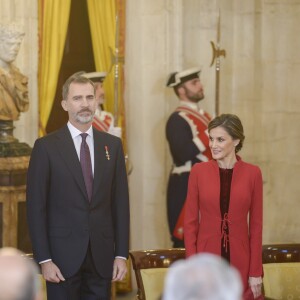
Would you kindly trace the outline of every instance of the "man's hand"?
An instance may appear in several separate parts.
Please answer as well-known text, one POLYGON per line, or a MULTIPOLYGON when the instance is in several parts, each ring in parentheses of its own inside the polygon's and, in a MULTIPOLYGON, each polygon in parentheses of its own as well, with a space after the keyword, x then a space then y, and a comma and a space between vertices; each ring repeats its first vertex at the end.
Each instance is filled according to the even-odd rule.
POLYGON ((119 281, 123 280, 127 272, 127 269, 126 260, 121 258, 115 258, 113 268, 113 272, 112 281, 119 281))
POLYGON ((45 280, 51 282, 55 283, 59 283, 61 281, 65 281, 65 279, 61 273, 59 268, 51 261, 47 261, 49 262, 41 263, 41 266, 42 274, 45 280))

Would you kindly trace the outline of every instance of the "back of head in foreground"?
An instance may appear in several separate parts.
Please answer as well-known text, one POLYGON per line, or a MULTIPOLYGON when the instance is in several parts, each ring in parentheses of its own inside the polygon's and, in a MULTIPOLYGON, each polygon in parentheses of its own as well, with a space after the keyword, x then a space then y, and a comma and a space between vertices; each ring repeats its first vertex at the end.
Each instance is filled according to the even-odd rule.
POLYGON ((224 260, 220 257, 212 254, 203 253, 201 254, 197 254, 185 260, 181 260, 174 263, 170 268, 167 275, 163 296, 163 300, 242 300, 242 283, 238 271, 233 268, 224 260))
POLYGON ((38 270, 34 262, 27 258, 23 256, 22 257, 23 253, 13 248, 2 248, 0 251, 0 300, 37 300, 41 299, 40 286, 39 280, 37 274, 38 274, 38 270))

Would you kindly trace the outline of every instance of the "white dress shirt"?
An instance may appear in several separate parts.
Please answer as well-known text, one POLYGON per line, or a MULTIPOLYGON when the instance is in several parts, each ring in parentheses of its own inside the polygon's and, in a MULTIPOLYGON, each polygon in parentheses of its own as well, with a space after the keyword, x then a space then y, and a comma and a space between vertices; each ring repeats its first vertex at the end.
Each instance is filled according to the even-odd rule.
MULTIPOLYGON (((82 139, 82 138, 80 135, 82 132, 75 127, 69 122, 68 121, 67 125, 71 134, 74 144, 78 157, 79 161, 80 159, 80 150, 82 139)), ((86 141, 89 147, 91 159, 93 175, 94 173, 94 146, 93 129, 91 125, 90 127, 86 132, 88 135, 86 139, 86 141)))

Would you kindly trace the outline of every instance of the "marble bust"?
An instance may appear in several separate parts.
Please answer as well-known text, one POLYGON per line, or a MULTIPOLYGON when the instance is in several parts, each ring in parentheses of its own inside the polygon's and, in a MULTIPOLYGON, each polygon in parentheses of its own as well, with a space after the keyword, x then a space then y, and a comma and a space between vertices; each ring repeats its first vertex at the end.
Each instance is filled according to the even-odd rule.
POLYGON ((18 25, 14 23, 8 24, 0 24, 0 121, 13 121, 18 120, 21 112, 27 111, 29 107, 28 88, 28 78, 20 72, 20 70, 13 64, 18 54, 23 38, 25 34, 18 25))

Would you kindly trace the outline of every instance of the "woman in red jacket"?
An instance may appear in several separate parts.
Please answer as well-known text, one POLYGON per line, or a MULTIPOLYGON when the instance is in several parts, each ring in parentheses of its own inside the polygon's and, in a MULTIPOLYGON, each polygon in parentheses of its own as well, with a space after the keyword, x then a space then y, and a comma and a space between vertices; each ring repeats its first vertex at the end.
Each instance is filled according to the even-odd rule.
POLYGON ((245 288, 244 299, 255 299, 261 297, 262 276, 263 272, 262 265, 262 176, 259 167, 245 162, 235 154, 242 148, 245 137, 240 119, 236 116, 231 114, 224 114, 217 117, 210 122, 208 127, 211 151, 213 160, 196 164, 190 173, 188 191, 185 207, 184 230, 184 237, 187 257, 200 252, 207 252, 219 255, 239 270, 245 288))

